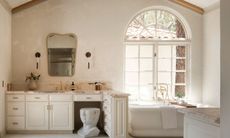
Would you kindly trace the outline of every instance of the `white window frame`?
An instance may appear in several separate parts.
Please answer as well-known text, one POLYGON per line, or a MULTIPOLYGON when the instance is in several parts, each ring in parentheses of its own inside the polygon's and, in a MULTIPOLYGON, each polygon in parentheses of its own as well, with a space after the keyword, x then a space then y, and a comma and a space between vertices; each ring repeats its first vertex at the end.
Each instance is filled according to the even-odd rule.
MULTIPOLYGON (((123 62, 124 60, 123 73, 123 90, 125 90, 125 83, 126 77, 125 79, 126 67, 126 62, 125 64, 126 58, 126 45, 153 45, 155 49, 154 51, 156 52, 156 48, 160 45, 178 45, 186 46, 186 62, 185 69, 186 67, 185 82, 186 86, 185 97, 183 98, 187 99, 190 94, 191 84, 191 78, 190 80, 191 72, 191 66, 190 55, 191 41, 189 40, 163 40, 141 41, 132 41, 128 40, 124 42, 124 56, 123 62)), ((152 87, 157 87, 156 83, 157 79, 156 77, 157 75, 158 70, 157 69, 157 59, 154 55, 153 60, 154 64, 153 65, 153 84, 154 86, 152 87)), ((137 101, 141 101, 140 98, 140 91, 138 91, 138 93, 139 97, 138 97, 137 101)), ((153 93, 154 94, 156 93, 157 89, 152 89, 154 90, 153 93)), ((138 75, 140 72, 140 70, 138 70, 138 75)), ((172 79, 171 80, 172 82, 172 79)), ((175 95, 174 96, 175 98, 175 95)))

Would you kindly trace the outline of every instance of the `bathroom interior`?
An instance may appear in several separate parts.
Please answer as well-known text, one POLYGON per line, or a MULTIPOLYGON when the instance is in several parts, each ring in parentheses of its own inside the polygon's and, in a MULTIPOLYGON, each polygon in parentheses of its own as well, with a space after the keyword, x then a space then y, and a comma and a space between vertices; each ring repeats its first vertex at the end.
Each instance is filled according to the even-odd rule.
POLYGON ((94 137, 101 138, 228 138, 230 125, 229 113, 230 96, 228 92, 230 88, 229 61, 229 28, 230 20, 228 16, 230 1, 224 0, 124 0, 0 0, 0 138, 53 138, 57 137, 68 138, 94 137))

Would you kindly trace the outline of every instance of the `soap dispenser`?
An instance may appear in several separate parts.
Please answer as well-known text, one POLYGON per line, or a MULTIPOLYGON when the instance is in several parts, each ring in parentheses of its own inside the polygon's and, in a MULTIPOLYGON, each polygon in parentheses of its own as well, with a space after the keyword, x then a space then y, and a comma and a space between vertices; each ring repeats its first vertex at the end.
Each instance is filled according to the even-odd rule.
POLYGON ((74 91, 75 89, 75 87, 74 80, 71 85, 71 90, 74 91))

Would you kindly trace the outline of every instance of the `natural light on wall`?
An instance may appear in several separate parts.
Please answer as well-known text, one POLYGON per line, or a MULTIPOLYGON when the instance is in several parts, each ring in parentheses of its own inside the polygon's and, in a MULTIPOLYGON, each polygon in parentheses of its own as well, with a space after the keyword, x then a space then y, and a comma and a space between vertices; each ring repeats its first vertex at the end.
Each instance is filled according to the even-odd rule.
POLYGON ((189 44, 190 44, 186 36, 186 31, 183 25, 180 20, 174 15, 167 11, 163 10, 157 10, 149 10, 142 12, 135 17, 130 23, 127 29, 126 36, 126 50, 125 73, 125 91, 131 94, 130 99, 134 101, 144 101, 163 100, 172 99, 176 97, 185 97, 188 90, 188 72, 189 44))

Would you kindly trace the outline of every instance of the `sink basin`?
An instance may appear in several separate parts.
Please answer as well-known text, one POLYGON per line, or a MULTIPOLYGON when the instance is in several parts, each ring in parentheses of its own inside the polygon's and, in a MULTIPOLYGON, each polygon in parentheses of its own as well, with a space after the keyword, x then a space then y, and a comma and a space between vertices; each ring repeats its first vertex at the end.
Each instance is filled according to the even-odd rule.
POLYGON ((52 91, 26 91, 26 93, 66 93, 68 91, 64 92, 66 91, 54 91, 50 90, 52 91))
POLYGON ((39 91, 41 90, 37 91, 24 91, 27 93, 32 93, 30 94, 37 93, 48 93, 46 94, 51 93, 55 93, 53 94, 57 93, 59 94, 62 93, 68 93, 83 94, 99 94, 102 92, 98 91, 87 91, 83 90, 79 91, 80 90, 74 91, 64 91, 50 90, 39 91))
POLYGON ((71 91, 38 91, 41 93, 69 93, 73 91, 71 91))

